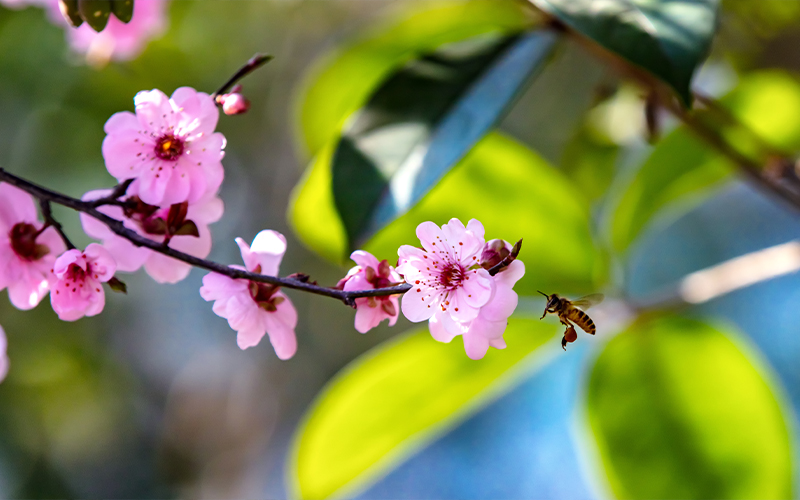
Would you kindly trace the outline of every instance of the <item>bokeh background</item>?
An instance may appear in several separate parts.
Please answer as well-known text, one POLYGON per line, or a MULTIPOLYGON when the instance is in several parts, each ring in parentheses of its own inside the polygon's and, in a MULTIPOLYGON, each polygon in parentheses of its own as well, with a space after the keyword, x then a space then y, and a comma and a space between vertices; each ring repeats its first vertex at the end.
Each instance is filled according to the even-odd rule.
MULTIPOLYGON (((353 330, 353 312, 332 300, 289 292, 299 312, 298 354, 282 363, 266 343, 240 352, 233 332, 198 295, 202 272, 196 269, 183 283, 159 286, 142 273, 126 277, 128 296, 112 294, 103 315, 62 324, 46 304, 23 314, 0 296, 0 323, 8 334, 11 371, 0 387, 0 498, 102 497, 125 498, 285 498, 288 494, 286 479, 293 433, 317 394, 336 373, 361 354, 412 327, 403 318, 394 329, 380 327, 363 336, 353 330)), ((264 227, 286 233, 290 245, 281 272, 305 271, 321 283, 335 283, 348 268, 327 263, 297 240, 286 218, 291 192, 311 159, 298 136, 297 103, 301 83, 316 60, 375 23, 423 5, 419 0, 316 0, 204 1, 174 0, 168 5, 167 30, 136 59, 93 68, 68 48, 62 28, 51 24, 42 8, 0 9, 0 165, 10 171, 79 198, 87 190, 113 185, 100 154, 104 122, 116 111, 132 109, 132 98, 138 90, 158 88, 168 93, 185 84, 210 93, 256 51, 272 54, 276 59, 243 82, 252 107, 246 115, 220 118, 219 130, 227 136, 226 177, 221 193, 227 209, 222 220, 211 227, 215 242, 210 259, 237 264, 240 258, 234 237, 250 239, 264 227)), ((587 432, 583 404, 590 365, 605 340, 583 337, 565 354, 554 344, 535 372, 521 375, 473 413, 452 422, 422 447, 358 492, 359 498, 601 498, 610 494, 587 432)), ((612 293, 645 299, 691 272, 739 255, 795 239, 800 232, 797 214, 738 180, 717 187, 690 210, 667 212, 648 228, 624 261, 614 263, 612 293)), ((800 276, 789 275, 733 293, 690 311, 736 327, 743 347, 767 374, 788 425, 794 458, 798 451, 796 412, 800 403, 800 276)), ((566 45, 545 75, 521 97, 499 128, 558 167, 571 164, 565 160, 600 88, 618 89, 614 75, 579 47, 566 45)), ((766 68, 800 72, 800 3, 791 0, 726 0, 720 32, 695 85, 720 96, 747 74, 766 68)), ((623 86, 609 105, 592 115, 603 123, 613 155, 598 155, 597 166, 619 174, 610 185, 585 178, 582 186, 594 200, 596 226, 603 224, 604 206, 652 149, 645 136, 642 109, 623 86)), ((58 208, 56 214, 79 245, 88 243, 75 214, 58 208)), ((519 307, 532 314, 540 312, 543 302, 530 299, 519 307)), ((525 261, 530 274, 548 263, 525 261)), ((454 206, 468 201, 453 197, 454 206)), ((798 467, 794 465, 794 497, 798 467)))

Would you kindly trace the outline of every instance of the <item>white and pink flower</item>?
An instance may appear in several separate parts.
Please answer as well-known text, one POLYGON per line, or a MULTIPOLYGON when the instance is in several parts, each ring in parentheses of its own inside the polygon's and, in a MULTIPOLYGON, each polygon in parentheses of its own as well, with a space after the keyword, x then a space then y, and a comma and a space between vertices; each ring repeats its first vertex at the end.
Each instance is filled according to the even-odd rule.
POLYGON ((8 287, 10 301, 17 309, 26 310, 34 308, 47 295, 52 279, 51 270, 58 254, 65 250, 65 245, 53 227, 44 229, 44 224, 38 220, 36 205, 32 196, 21 190, 6 183, 0 183, 0 291, 8 287))
MULTIPOLYGON (((210 273, 204 276, 200 294, 207 301, 215 301, 213 308, 214 313, 221 317, 226 318, 231 328, 238 332, 237 341, 240 348, 244 349, 257 345, 266 333, 279 359, 287 360, 295 354, 297 347, 295 332, 298 317, 292 302, 277 286, 241 279, 234 279, 215 273, 210 273)), ((236 242, 240 248, 245 267, 237 266, 232 267, 270 276, 277 276, 280 263, 286 250, 286 239, 282 234, 271 230, 264 230, 257 235, 250 247, 242 238, 237 238, 236 242)))
MULTIPOLYGON (((337 286, 345 291, 368 290, 393 286, 403 282, 402 276, 385 260, 379 262, 371 253, 361 250, 351 253, 351 258, 357 265, 350 270, 347 275, 337 286)), ((379 325, 385 319, 389 319, 389 326, 394 326, 399 315, 399 295, 392 295, 388 296, 356 298, 355 302, 356 306, 355 329, 362 334, 379 325)))
POLYGON ((186 201, 194 203, 218 191, 224 176, 222 162, 226 141, 224 136, 215 130, 220 112, 210 95, 182 86, 169 97, 159 90, 141 91, 135 97, 135 114, 127 111, 114 114, 105 124, 106 137, 101 148, 108 172, 121 182, 127 179, 135 179, 128 192, 150 205, 165 206, 186 201))
MULTIPOLYGON (((208 225, 221 219, 224 209, 222 200, 215 196, 192 204, 184 203, 162 208, 145 204, 136 197, 128 197, 122 200, 130 203, 126 208, 113 205, 102 205, 98 210, 118 220, 122 220, 127 228, 160 243, 169 240, 169 247, 199 258, 206 258, 211 251, 212 240, 208 225)), ((117 270, 121 272, 134 272, 144 266, 145 270, 156 282, 173 284, 185 279, 191 271, 191 265, 143 247, 137 247, 128 240, 117 235, 104 224, 83 212, 80 216, 84 231, 91 237, 100 240, 117 262, 117 270)), ((113 191, 109 189, 88 192, 82 197, 85 201, 98 199, 109 195, 113 191)))
POLYGON ((66 321, 74 321, 85 316, 94 316, 103 311, 105 304, 105 295, 102 283, 107 282, 113 278, 116 270, 116 264, 110 253, 101 245, 92 242, 83 252, 76 249, 68 250, 56 259, 53 271, 57 280, 53 287, 51 295, 51 304, 60 319, 66 321))
POLYGON ((438 341, 449 342, 458 335, 463 336, 466 354, 473 359, 482 359, 490 346, 501 349, 506 347, 502 337, 509 317, 517 306, 517 296, 512 287, 525 272, 522 262, 515 260, 494 276, 490 275, 488 269, 503 260, 498 258, 501 249, 506 256, 512 248, 507 243, 495 239, 487 245, 484 239, 484 227, 476 220, 471 220, 466 227, 457 219, 452 220, 440 228, 431 222, 423 222, 416 230, 424 249, 404 246, 399 249, 400 264, 397 269, 412 287, 403 297, 402 308, 404 315, 413 322, 428 320, 431 334, 438 341))

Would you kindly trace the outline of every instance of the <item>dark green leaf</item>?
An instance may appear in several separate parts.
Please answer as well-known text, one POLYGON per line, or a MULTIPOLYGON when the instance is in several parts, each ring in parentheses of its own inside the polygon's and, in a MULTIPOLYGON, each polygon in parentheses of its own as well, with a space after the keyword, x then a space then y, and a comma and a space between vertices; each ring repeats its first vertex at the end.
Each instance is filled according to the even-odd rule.
POLYGON ((445 430, 477 411, 522 376, 542 364, 527 362, 533 353, 553 337, 557 329, 554 325, 534 320, 511 317, 505 336, 509 347, 504 350, 491 350, 483 360, 475 361, 466 357, 461 339, 457 338, 450 344, 441 344, 432 339, 426 327, 383 344, 353 362, 328 384, 309 411, 295 437, 289 473, 290 483, 296 498, 326 498, 335 494, 346 496, 440 435, 445 430))
POLYGON ((609 342, 592 369, 587 394, 588 416, 614 497, 624 499, 679 498, 791 498, 792 475, 790 442, 786 418, 763 370, 753 362, 741 343, 733 341, 728 333, 694 320, 671 316, 636 322, 632 327, 609 342))
POLYGON ((119 293, 127 294, 127 284, 115 277, 113 277, 106 283, 111 289, 113 291, 119 293))
POLYGON ((131 21, 133 15, 134 5, 134 0, 111 0, 113 14, 122 22, 127 23, 131 21))
POLYGON ((690 83, 693 73, 707 55, 716 28, 719 0, 529 0, 536 6, 602 46, 655 75, 673 88, 686 106, 691 104, 690 83))
POLYGON ((78 0, 59 0, 59 9, 65 19, 73 28, 77 28, 84 22, 78 7, 78 0))
POLYGON ((381 20, 355 40, 321 58, 319 64, 309 74, 300 94, 298 111, 302 141, 312 156, 317 155, 323 147, 338 137, 348 117, 362 107, 377 86, 393 72, 421 54, 429 53, 444 45, 491 33, 514 33, 530 28, 532 20, 525 5, 517 0, 447 0, 428 3, 416 2, 392 11, 392 15, 381 20))
POLYGON ((517 36, 485 36, 446 46, 433 53, 410 62, 385 82, 347 127, 333 155, 333 183, 334 201, 345 227, 351 248, 355 248, 387 224, 414 206, 502 115, 518 92, 536 70, 541 69, 555 46, 556 34, 548 30, 517 36))
POLYGON ((98 32, 102 31, 106 27, 111 11, 111 0, 78 0, 78 5, 80 13, 83 18, 91 28, 98 32))

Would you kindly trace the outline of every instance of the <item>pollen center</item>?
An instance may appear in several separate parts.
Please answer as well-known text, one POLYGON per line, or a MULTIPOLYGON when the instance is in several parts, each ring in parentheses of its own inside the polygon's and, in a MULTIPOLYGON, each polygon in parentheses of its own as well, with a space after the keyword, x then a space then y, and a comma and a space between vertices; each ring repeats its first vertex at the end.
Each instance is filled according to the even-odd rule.
POLYGON ((443 268, 439 276, 439 284, 447 288, 455 288, 460 286, 465 274, 464 270, 459 263, 448 263, 443 268))
POLYGON ((155 155, 159 158, 163 160, 173 161, 178 159, 184 151, 184 144, 183 140, 171 134, 168 134, 158 139, 154 149, 155 155))
POLYGON ((35 243, 38 236, 38 231, 33 225, 21 222, 13 226, 9 234, 10 243, 13 250, 20 258, 29 261, 36 261, 50 252, 47 246, 35 243))

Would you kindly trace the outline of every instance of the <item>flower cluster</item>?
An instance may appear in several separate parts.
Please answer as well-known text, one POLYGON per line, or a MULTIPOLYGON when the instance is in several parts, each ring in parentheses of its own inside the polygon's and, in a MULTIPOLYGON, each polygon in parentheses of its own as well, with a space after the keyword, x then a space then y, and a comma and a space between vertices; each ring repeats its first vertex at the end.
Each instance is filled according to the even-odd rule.
POLYGON ((412 322, 429 321, 429 328, 433 337, 440 342, 449 342, 456 336, 462 335, 466 354, 473 359, 482 359, 490 346, 499 349, 507 347, 503 338, 508 318, 516 308, 518 298, 512 287, 525 273, 524 264, 517 259, 493 276, 487 271, 502 261, 498 259, 503 249, 507 255, 511 248, 509 244, 500 240, 485 242, 483 225, 476 220, 470 220, 466 227, 457 219, 453 219, 440 228, 432 222, 425 222, 419 225, 416 232, 422 244, 422 249, 405 245, 398 250, 400 264, 397 269, 412 287, 403 297, 402 308, 404 315, 412 322))

